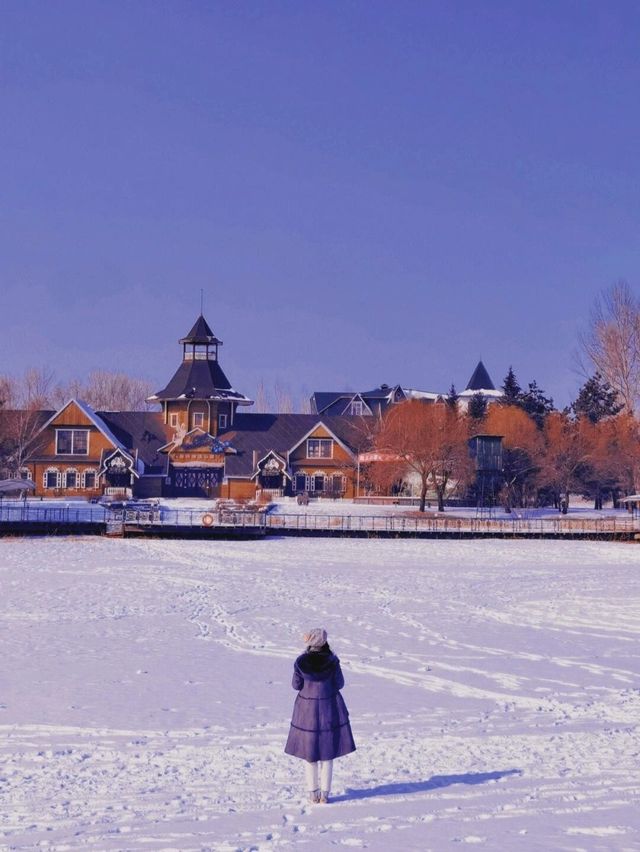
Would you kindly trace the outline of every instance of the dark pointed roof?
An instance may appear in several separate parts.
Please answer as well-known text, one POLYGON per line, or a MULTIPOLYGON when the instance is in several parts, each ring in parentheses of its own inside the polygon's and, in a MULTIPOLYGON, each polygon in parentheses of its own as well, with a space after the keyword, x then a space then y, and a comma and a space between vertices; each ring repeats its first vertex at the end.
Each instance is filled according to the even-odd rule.
MULTIPOLYGON (((250 404, 251 400, 233 389, 216 358, 206 358, 190 357, 190 352, 185 352, 185 357, 166 387, 149 397, 149 401, 156 401, 184 399, 213 400, 229 400, 244 404, 250 404)), ((197 319, 187 336, 178 341, 182 344, 200 345, 199 344, 219 345, 223 342, 216 338, 202 314, 197 319)))
POLYGON ((480 359, 466 387, 466 390, 478 391, 479 390, 495 390, 494 385, 482 361, 480 359))
POLYGON ((225 400, 225 399, 249 402, 246 397, 234 390, 218 362, 214 360, 185 360, 181 364, 166 387, 149 398, 153 400, 174 400, 182 398, 206 400, 210 399, 225 400))
POLYGON ((222 344, 222 341, 216 338, 212 330, 201 313, 186 337, 182 338, 179 342, 181 344, 222 344))

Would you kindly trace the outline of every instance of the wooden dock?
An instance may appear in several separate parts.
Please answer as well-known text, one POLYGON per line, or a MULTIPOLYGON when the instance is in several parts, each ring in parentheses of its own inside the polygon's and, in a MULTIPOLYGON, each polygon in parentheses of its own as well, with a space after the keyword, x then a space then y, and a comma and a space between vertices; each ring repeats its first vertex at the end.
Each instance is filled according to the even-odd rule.
POLYGON ((268 537, 340 537, 349 538, 476 539, 480 538, 633 541, 640 541, 640 521, 636 518, 579 519, 564 516, 542 519, 515 518, 507 520, 422 516, 417 513, 386 515, 337 515, 314 513, 283 514, 229 506, 201 510, 167 509, 163 507, 123 508, 115 511, 101 506, 89 506, 81 508, 42 506, 27 503, 19 506, 0 505, 0 536, 67 535, 105 535, 111 537, 145 537, 212 540, 221 539, 262 539, 268 537))

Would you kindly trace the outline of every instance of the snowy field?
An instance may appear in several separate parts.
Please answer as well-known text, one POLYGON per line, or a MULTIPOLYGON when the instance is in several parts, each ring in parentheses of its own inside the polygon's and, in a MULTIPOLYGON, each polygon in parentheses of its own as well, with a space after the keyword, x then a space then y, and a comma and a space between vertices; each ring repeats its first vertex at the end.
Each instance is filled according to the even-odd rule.
POLYGON ((272 539, 256 543, 82 539, 0 539, 0 849, 182 850, 310 850, 349 847, 377 850, 444 850, 471 847, 507 850, 639 850, 640 661, 640 546, 628 544, 536 541, 393 541, 272 539), (324 807, 304 804, 301 762, 282 754, 294 697, 289 680, 302 629, 323 624, 343 664, 357 752, 335 762, 334 802, 324 807))

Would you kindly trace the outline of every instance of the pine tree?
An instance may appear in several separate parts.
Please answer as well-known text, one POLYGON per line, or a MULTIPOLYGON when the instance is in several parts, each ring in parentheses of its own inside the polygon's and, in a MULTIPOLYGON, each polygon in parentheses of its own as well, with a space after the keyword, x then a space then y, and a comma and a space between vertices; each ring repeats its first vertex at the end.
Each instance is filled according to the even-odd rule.
POLYGON ((484 419, 487 409, 487 398, 480 392, 476 392, 469 398, 468 414, 471 419, 478 421, 484 419))
POLYGON ((455 387, 455 383, 452 383, 449 390, 448 394, 446 398, 446 404, 455 411, 458 407, 459 395, 455 387))
POLYGON ((536 423, 541 428, 546 417, 550 412, 555 410, 552 397, 547 398, 542 389, 538 387, 536 380, 529 383, 527 391, 521 394, 519 403, 522 408, 536 423))
POLYGON ((505 405, 515 405, 520 404, 523 393, 513 370, 512 366, 510 366, 502 385, 503 396, 500 400, 501 403, 505 405))
POLYGON ((605 418, 618 414, 624 406, 618 402, 618 394, 598 371, 592 377, 588 379, 580 389, 577 397, 570 407, 575 417, 587 417, 592 423, 596 423, 605 418))

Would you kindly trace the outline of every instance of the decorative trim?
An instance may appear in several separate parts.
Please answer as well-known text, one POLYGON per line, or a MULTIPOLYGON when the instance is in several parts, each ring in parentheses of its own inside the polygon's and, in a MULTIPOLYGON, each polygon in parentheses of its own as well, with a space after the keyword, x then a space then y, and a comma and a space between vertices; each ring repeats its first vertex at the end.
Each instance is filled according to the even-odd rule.
POLYGON ((340 447, 345 450, 351 458, 355 459, 355 454, 322 420, 319 420, 302 438, 287 451, 287 457, 289 458, 290 454, 294 452, 301 444, 309 438, 318 427, 324 428, 340 447))

